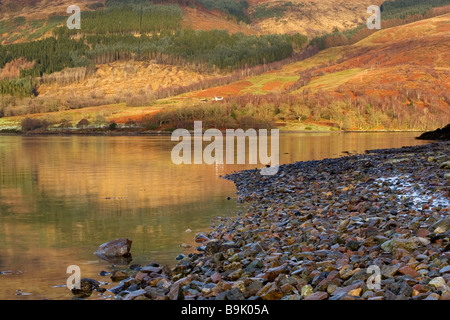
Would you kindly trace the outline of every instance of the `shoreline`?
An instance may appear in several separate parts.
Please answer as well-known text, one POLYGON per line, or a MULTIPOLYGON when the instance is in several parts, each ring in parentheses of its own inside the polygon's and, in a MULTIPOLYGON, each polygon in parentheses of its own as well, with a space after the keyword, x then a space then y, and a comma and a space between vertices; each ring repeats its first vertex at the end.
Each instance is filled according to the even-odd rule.
POLYGON ((450 300, 450 190, 450 142, 435 142, 419 146, 390 149, 370 150, 363 154, 337 158, 294 163, 280 166, 278 174, 272 177, 261 176, 258 170, 248 170, 229 174, 223 178, 234 182, 238 191, 238 201, 247 204, 247 210, 231 218, 221 218, 212 225, 210 232, 195 235, 197 253, 179 256, 176 266, 164 266, 154 263, 136 269, 133 275, 109 290, 120 300, 389 300, 450 300), (378 270, 381 280, 374 289, 369 271, 369 267, 378 270))
MULTIPOLYGON (((25 137, 54 136, 120 136, 172 136, 172 131, 153 131, 152 130, 140 131, 133 130, 125 131, 116 130, 112 131, 107 131, 57 131, 35 132, 6 132, 0 131, 0 136, 21 136, 25 137)), ((335 134, 342 133, 340 134, 353 133, 422 133, 425 131, 417 130, 370 130, 366 131, 360 130, 343 130, 329 131, 297 130, 299 131, 291 130, 285 131, 280 129, 280 134, 310 133, 319 134, 335 134)), ((190 134, 195 131, 189 130, 190 134)), ((206 128, 202 131, 208 130, 206 128)), ((223 133, 225 133, 224 129, 223 133)))

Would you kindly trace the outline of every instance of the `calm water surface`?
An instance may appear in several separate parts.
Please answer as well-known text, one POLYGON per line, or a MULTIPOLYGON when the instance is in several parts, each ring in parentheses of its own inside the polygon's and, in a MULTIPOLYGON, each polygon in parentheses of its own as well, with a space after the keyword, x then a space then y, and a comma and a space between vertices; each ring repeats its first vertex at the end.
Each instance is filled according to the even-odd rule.
MULTIPOLYGON (((132 239, 132 263, 143 264, 154 262, 165 264, 174 264, 176 255, 190 251, 179 246, 183 244, 198 246, 192 241, 196 232, 207 231, 213 217, 233 216, 238 210, 233 182, 225 181, 219 176, 235 171, 254 168, 255 165, 242 166, 234 165, 174 165, 171 160, 171 149, 176 145, 167 137, 36 137, 0 136, 0 300, 36 299, 70 299, 72 295, 64 286, 67 278, 66 270, 69 265, 78 265, 81 269, 82 276, 110 282, 109 277, 101 277, 97 274, 103 270, 109 271, 110 263, 102 260, 93 254, 99 245, 112 239, 126 237, 132 239), (31 295, 17 295, 17 290, 21 290, 31 295)), ((314 160, 342 156, 344 151, 361 153, 369 149, 390 148, 422 144, 427 142, 414 140, 418 133, 290 133, 280 135, 280 160, 281 164, 299 161, 314 160)), ((98 297, 94 292, 92 299, 105 297, 98 297)))

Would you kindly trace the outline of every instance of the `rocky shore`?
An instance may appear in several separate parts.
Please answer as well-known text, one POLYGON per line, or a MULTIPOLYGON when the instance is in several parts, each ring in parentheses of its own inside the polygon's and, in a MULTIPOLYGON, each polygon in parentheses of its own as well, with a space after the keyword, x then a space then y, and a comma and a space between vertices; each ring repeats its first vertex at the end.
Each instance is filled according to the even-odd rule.
MULTIPOLYGON (((398 149, 368 151, 364 154, 319 161, 302 162, 281 166, 276 176, 261 176, 258 169, 230 174, 225 178, 235 182, 240 200, 246 209, 233 218, 224 218, 215 220, 209 233, 195 235, 198 253, 177 256, 177 265, 172 267, 152 263, 145 266, 134 266, 115 287, 109 289, 115 299, 190 300, 426 300, 450 300, 450 142, 441 142, 398 149)), ((89 283, 90 290, 100 288, 89 283)))

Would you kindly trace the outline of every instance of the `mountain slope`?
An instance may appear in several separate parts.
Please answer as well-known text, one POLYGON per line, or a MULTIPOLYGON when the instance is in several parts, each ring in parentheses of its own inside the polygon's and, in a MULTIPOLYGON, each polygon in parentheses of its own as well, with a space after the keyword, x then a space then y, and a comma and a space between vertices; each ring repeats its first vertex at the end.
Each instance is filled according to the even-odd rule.
MULTIPOLYGON (((183 6, 183 26, 190 28, 203 30, 222 29, 231 32, 242 32, 246 34, 295 33, 301 33, 311 37, 329 32, 336 28, 343 30, 355 27, 360 24, 365 22, 368 16, 366 10, 369 5, 376 4, 381 4, 381 0, 353 0, 349 1, 337 0, 324 0, 320 1, 300 0, 281 1, 277 0, 250 0, 247 13, 250 18, 251 23, 237 22, 235 18, 230 17, 218 10, 207 10, 193 0, 191 6, 183 6)), ((68 17, 66 10, 69 6, 75 4, 70 0, 2 0, 0 7, 0 20, 11 21, 20 17, 25 18, 28 23, 27 27, 28 31, 41 20, 47 20, 50 16, 61 17, 68 17)), ((106 0, 81 0, 76 3, 83 12, 104 8, 106 0)), ((13 37, 9 34, 8 41, 21 41, 21 36, 13 37)), ((16 31, 21 31, 19 25, 16 31)), ((26 36, 25 32, 22 36, 26 36)))
MULTIPOLYGON (((352 0, 348 1, 338 0, 323 0, 319 1, 303 0, 280 1, 274 0, 254 0, 249 2, 253 5, 250 10, 253 14, 259 10, 267 13, 273 8, 285 8, 283 13, 278 17, 268 17, 264 19, 257 19, 252 23, 263 33, 291 33, 298 32, 312 37, 331 32, 336 28, 340 30, 345 30, 350 29, 365 23, 369 16, 366 12, 369 5, 379 5, 384 1, 376 0, 352 0), (286 7, 286 3, 292 3, 286 7)), ((271 11, 277 12, 275 9, 271 11)))

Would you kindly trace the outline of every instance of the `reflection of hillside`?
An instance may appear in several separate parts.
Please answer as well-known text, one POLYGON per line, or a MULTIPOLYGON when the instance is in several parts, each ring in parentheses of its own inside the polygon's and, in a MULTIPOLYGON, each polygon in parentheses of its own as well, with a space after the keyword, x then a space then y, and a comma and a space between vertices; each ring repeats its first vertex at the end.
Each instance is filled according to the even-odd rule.
POLYGON ((135 138, 120 138, 108 139, 96 137, 76 138, 44 138, 15 138, 21 142, 2 147, 2 184, 21 189, 26 193, 32 189, 42 194, 65 198, 69 201, 99 201, 99 205, 115 202, 124 207, 156 207, 161 205, 193 202, 213 193, 222 192, 225 184, 230 191, 229 184, 221 180, 216 173, 214 166, 193 166, 189 167, 172 165, 170 157, 171 147, 168 142, 157 139, 135 138), (8 176, 11 171, 21 172, 24 181, 18 181, 16 176, 8 176), (215 189, 207 188, 214 183, 215 189))

